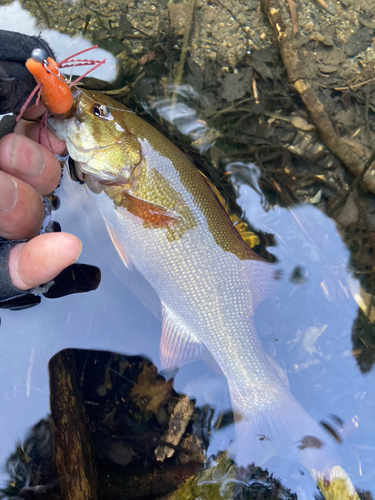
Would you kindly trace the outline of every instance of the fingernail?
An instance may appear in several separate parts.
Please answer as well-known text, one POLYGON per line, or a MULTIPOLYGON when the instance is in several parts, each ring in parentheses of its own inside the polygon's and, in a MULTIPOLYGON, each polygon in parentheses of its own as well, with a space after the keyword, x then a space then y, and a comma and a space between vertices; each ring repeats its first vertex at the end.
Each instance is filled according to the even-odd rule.
POLYGON ((18 188, 16 182, 9 176, 2 172, 0 172, 0 212, 7 212, 11 210, 16 204, 18 200, 18 188))
POLYGON ((35 142, 28 138, 20 134, 16 138, 13 142, 11 149, 11 164, 15 171, 24 176, 31 177, 40 176, 44 169, 46 160, 43 152, 35 142))

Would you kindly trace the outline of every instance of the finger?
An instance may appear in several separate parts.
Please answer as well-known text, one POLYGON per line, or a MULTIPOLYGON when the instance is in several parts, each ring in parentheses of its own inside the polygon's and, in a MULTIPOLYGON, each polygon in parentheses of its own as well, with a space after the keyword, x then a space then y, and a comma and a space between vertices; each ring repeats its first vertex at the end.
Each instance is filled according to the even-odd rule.
POLYGON ((41 194, 46 195, 52 192, 57 186, 60 180, 61 174, 61 166, 59 162, 53 154, 41 145, 38 144, 23 135, 13 133, 5 136, 0 140, 0 169, 20 179, 29 184, 41 194))
POLYGON ((30 238, 36 236, 39 232, 43 222, 45 212, 41 196, 29 185, 20 180, 15 177, 0 171, 0 237, 7 239, 13 239, 30 238))
POLYGON ((64 141, 59 140, 53 132, 47 129, 39 122, 31 122, 21 119, 16 125, 14 129, 14 133, 21 134, 25 135, 37 143, 39 143, 54 154, 58 154, 60 155, 64 153, 66 149, 66 146, 64 141))
POLYGON ((46 110, 46 109, 42 101, 41 100, 38 104, 34 104, 34 105, 27 108, 23 114, 23 118, 31 120, 38 118, 44 114, 46 110))
POLYGON ((66 233, 47 233, 36 237, 26 243, 22 243, 17 245, 11 249, 9 257, 9 271, 12 284, 22 290, 27 290, 36 286, 46 283, 54 278, 64 269, 75 262, 78 258, 82 249, 82 243, 76 236, 66 233))

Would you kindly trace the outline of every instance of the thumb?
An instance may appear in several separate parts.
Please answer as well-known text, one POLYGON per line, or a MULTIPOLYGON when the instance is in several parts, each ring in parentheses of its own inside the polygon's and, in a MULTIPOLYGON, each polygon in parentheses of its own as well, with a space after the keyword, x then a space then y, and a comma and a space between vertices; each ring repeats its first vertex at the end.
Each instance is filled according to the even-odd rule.
POLYGON ((21 243, 12 248, 9 255, 9 272, 12 284, 22 290, 27 290, 48 282, 58 275, 63 269, 72 264, 78 259, 82 249, 82 243, 76 236, 66 233, 49 233, 40 235, 25 243, 21 243))

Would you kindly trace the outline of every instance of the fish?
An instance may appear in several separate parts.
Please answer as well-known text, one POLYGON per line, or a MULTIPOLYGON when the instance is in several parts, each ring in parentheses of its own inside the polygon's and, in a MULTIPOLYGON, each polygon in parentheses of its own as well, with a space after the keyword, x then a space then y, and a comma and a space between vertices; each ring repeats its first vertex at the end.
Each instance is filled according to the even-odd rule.
POLYGON ((274 454, 301 464, 311 472, 329 480, 337 463, 330 438, 294 398, 289 388, 263 349, 254 325, 254 313, 258 305, 270 295, 274 286, 275 268, 255 253, 240 236, 210 183, 176 145, 131 110, 102 93, 75 88, 73 92, 74 104, 70 112, 63 116, 51 116, 49 123, 59 138, 65 140, 69 154, 75 162, 78 175, 86 184, 104 220, 113 243, 125 265, 136 267, 159 295, 162 311, 161 362, 163 370, 167 371, 200 358, 206 350, 212 355, 227 379, 234 413, 237 437, 236 462, 243 465, 254 463, 260 467, 274 454))

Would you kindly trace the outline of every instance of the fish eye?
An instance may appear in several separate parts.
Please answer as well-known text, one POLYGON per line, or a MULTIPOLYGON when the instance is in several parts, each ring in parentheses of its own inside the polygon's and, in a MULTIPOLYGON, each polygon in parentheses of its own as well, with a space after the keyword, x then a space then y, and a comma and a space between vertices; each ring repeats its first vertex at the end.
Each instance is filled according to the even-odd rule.
POLYGON ((101 105, 97 103, 95 103, 94 105, 93 103, 91 110, 94 115, 98 117, 106 118, 108 116, 109 112, 106 106, 105 105, 101 105))

